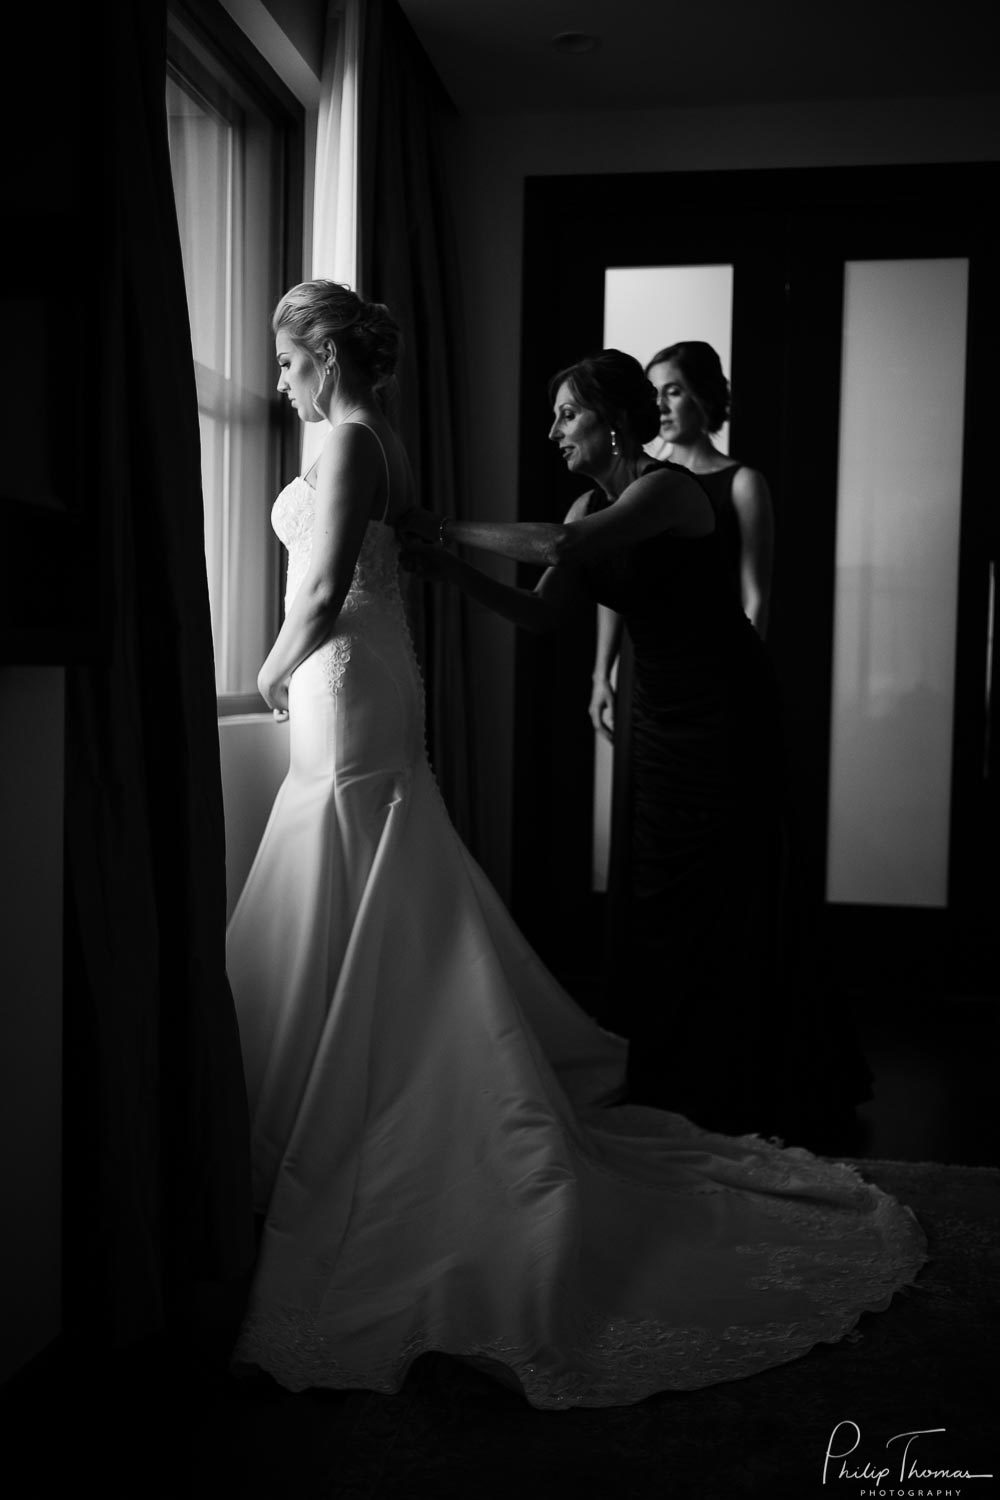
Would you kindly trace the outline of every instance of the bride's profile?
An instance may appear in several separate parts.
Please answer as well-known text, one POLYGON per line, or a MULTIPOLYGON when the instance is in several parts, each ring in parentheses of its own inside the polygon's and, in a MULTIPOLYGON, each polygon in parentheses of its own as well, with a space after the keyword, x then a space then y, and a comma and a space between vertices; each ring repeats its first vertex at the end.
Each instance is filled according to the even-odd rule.
POLYGON ((233 1362, 266 1370, 285 1386, 399 1390, 412 1361, 430 1349, 477 1362, 546 1410, 633 1403, 658 1390, 694 1388, 748 1376, 845 1336, 863 1312, 882 1310, 925 1261, 924 1235, 911 1214, 851 1169, 751 1136, 725 1137, 667 1111, 619 1105, 626 1046, 580 1011, 531 950, 449 821, 424 752, 422 687, 399 588, 396 523, 415 503, 406 453, 377 400, 398 359, 399 331, 388 310, 331 281, 310 281, 286 292, 272 317, 280 388, 303 420, 331 423, 316 470, 291 480, 275 501, 272 522, 289 555, 285 620, 258 678, 266 702, 289 719, 290 763, 228 932, 228 967, 238 1013, 251 1112, 255 1207, 264 1220, 256 1272, 233 1362))

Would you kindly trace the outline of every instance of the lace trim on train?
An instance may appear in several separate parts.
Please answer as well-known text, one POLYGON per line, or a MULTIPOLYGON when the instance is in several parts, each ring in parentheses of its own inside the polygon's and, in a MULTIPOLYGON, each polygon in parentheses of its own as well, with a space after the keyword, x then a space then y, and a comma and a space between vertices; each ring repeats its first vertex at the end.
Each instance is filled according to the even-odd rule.
MULTIPOLYGON (((755 1148, 755 1161, 726 1163, 743 1182, 724 1186, 753 1196, 756 1208, 812 1236, 809 1243, 789 1246, 757 1241, 735 1247, 745 1269, 740 1282, 747 1291, 797 1295, 816 1310, 798 1320, 732 1324, 718 1331, 699 1326, 680 1328, 656 1320, 590 1315, 580 1319, 574 1344, 559 1352, 559 1370, 540 1363, 532 1346, 505 1339, 454 1346, 426 1331, 417 1332, 382 1360, 362 1366, 349 1365, 336 1358, 336 1337, 325 1333, 306 1310, 291 1308, 249 1312, 233 1357, 234 1364, 257 1364, 291 1390, 319 1387, 397 1392, 411 1364, 422 1353, 436 1351, 502 1366, 514 1375, 532 1406, 546 1409, 631 1404, 661 1390, 687 1390, 738 1379, 794 1359, 821 1342, 834 1343, 850 1335, 862 1313, 884 1311, 897 1291, 912 1284, 926 1258, 923 1235, 914 1216, 844 1163, 823 1162, 806 1152, 781 1151, 770 1143, 746 1136, 738 1144, 755 1148), (791 1189, 806 1195, 792 1200, 767 1195, 791 1189)), ((711 1139, 735 1145, 729 1137, 710 1138, 691 1125, 692 1141, 707 1147, 711 1139)))
POLYGON ((718 1331, 699 1326, 679 1328, 656 1321, 594 1316, 582 1318, 576 1346, 560 1353, 558 1371, 540 1363, 532 1346, 506 1339, 452 1346, 425 1333, 414 1334, 391 1356, 364 1366, 346 1365, 335 1356, 335 1344, 302 1309, 249 1314, 233 1357, 234 1365, 258 1364, 290 1391, 311 1388, 360 1389, 392 1394, 400 1391, 411 1363, 423 1353, 434 1351, 501 1366, 513 1374, 532 1406, 545 1409, 632 1404, 660 1390, 690 1390, 739 1379, 797 1358, 821 1342, 834 1343, 850 1335, 862 1313, 885 1311, 897 1289, 911 1282, 924 1260, 912 1234, 894 1230, 895 1204, 893 1209, 888 1245, 882 1240, 864 1255, 757 1245, 739 1247, 744 1255, 762 1260, 767 1267, 745 1278, 748 1289, 796 1293, 817 1304, 816 1314, 797 1320, 730 1325, 718 1331))

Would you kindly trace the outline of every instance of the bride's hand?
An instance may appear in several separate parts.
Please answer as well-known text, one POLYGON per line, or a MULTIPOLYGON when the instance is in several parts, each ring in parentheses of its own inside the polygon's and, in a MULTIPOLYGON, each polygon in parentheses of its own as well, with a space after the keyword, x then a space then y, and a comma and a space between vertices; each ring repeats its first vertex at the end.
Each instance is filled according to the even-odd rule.
POLYGON ((593 682, 589 713, 594 729, 613 745, 614 739, 615 693, 608 680, 601 679, 593 682))
POLYGON ((397 534, 404 543, 411 540, 435 544, 440 541, 442 518, 433 512, 418 506, 414 506, 401 514, 395 524, 397 534))
POLYGON ((288 716, 288 680, 273 680, 267 670, 266 662, 259 672, 257 682, 258 690, 265 701, 272 710, 276 719, 281 720, 288 716))

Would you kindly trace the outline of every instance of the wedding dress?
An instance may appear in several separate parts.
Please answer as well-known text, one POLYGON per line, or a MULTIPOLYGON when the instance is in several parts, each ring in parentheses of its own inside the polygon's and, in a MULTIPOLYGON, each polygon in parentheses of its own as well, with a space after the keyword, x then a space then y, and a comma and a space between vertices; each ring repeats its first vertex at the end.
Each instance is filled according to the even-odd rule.
MULTIPOLYGON (((398 544, 388 524, 368 524, 351 587, 330 639, 294 671, 289 688, 290 765, 228 932, 228 965, 238 1012, 252 1115, 256 1207, 266 1218, 252 1293, 233 1362, 261 1366, 292 1391, 312 1386, 397 1391, 413 1359, 430 1349, 470 1359, 518 1386, 532 1405, 545 1409, 629 1404, 661 1389, 690 1389, 750 1375, 846 1335, 865 1310, 882 1310, 925 1262, 924 1238, 912 1214, 849 1169, 759 1139, 708 1134, 677 1114, 612 1105, 624 1074, 625 1044, 579 1011, 532 952, 450 824, 424 753, 422 688, 397 581, 398 544)), ((299 477, 278 496, 271 520, 289 555, 286 606, 308 567, 315 494, 299 477)))

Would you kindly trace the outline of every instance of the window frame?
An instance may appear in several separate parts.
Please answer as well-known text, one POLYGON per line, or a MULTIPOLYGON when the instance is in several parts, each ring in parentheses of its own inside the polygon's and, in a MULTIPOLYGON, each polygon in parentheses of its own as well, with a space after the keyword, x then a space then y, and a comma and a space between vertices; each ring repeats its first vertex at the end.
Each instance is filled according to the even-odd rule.
MULTIPOLYGON (((280 215, 277 275, 269 307, 261 312, 264 320, 283 291, 303 278, 306 111, 304 107, 217 0, 167 0, 167 64, 164 81, 175 71, 191 70, 191 82, 224 113, 225 88, 190 48, 190 37, 207 52, 223 73, 232 74, 274 129, 280 179, 274 187, 275 203, 280 215)), ((273 389, 268 399, 268 485, 273 496, 298 472, 301 438, 298 421, 273 389)), ((272 635, 280 628, 283 557, 276 537, 271 538, 261 608, 269 615, 272 635)), ((268 712, 259 693, 218 693, 217 708, 219 718, 268 712)))

